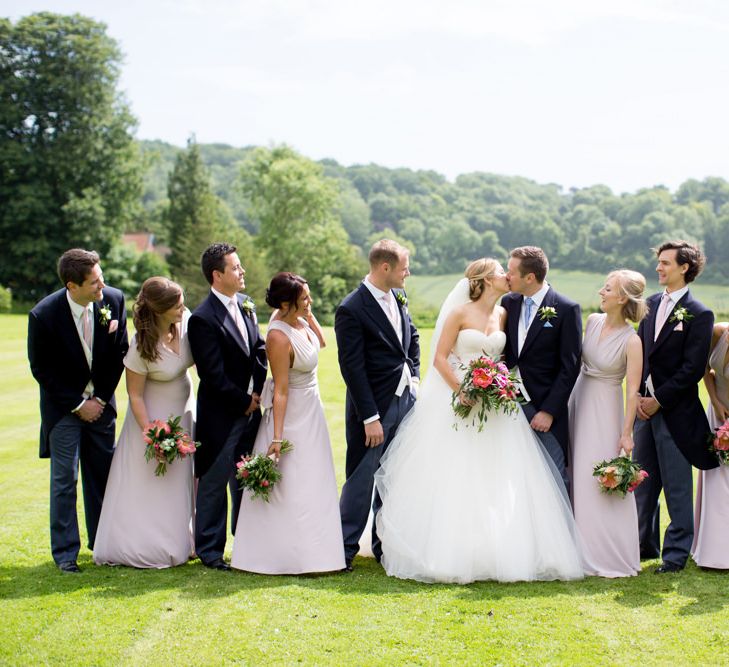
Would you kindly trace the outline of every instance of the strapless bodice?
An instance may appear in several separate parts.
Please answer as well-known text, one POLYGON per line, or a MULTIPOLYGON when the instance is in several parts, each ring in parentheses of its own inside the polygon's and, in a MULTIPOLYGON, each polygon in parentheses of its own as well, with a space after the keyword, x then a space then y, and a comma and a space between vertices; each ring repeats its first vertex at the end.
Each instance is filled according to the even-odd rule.
POLYGON ((464 329, 459 332, 452 352, 459 358, 461 362, 467 362, 484 353, 491 357, 499 357, 503 352, 506 341, 506 334, 502 331, 498 331, 488 334, 476 329, 464 329))

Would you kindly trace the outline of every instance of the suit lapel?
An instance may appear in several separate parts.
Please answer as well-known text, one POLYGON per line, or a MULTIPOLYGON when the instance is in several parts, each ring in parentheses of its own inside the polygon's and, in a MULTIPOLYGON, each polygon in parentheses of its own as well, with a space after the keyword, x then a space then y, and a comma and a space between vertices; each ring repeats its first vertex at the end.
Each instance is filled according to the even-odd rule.
POLYGON ((397 294, 395 294, 396 305, 399 311, 401 320, 400 325, 401 325, 402 341, 401 345, 404 350, 408 350, 410 343, 410 328, 407 323, 408 321, 408 314, 406 308, 397 298, 397 294))
POLYGON ((360 287, 360 292, 366 313, 375 321, 379 329, 383 331, 397 348, 402 348, 402 345, 390 321, 377 301, 366 286, 363 283, 360 287))
POLYGON ((513 344, 513 351, 518 357, 518 339, 519 323, 522 301, 523 303, 523 295, 519 295, 518 297, 510 300, 510 308, 511 312, 508 312, 508 320, 509 336, 513 344))
POLYGON ((60 325, 58 329, 61 336, 65 341, 69 349, 76 358, 76 365, 84 364, 82 365, 88 369, 88 364, 81 340, 79 336, 75 320, 69 304, 64 290, 60 295, 58 303, 59 321, 60 325))
MULTIPOLYGON (((663 326, 657 338, 653 344, 653 347, 651 353, 666 341, 678 323, 674 322, 670 322, 671 317, 676 308, 683 306, 688 302, 689 296, 688 290, 671 309, 667 316, 663 326)), ((655 331, 655 324, 652 330, 655 331)), ((654 324, 655 322, 655 315, 654 317, 654 324)))
MULTIPOLYGON (((216 295, 211 292, 209 296, 210 302, 214 313, 224 328, 234 339, 244 353, 248 353, 241 334, 227 309, 216 295)), ((236 304, 238 304, 237 295, 235 298, 236 304)))
POLYGON ((554 290, 550 287, 543 300, 539 308, 535 313, 529 328, 519 357, 521 357, 535 340, 547 321, 540 318, 539 311, 542 307, 549 306, 555 307, 554 298, 554 290))

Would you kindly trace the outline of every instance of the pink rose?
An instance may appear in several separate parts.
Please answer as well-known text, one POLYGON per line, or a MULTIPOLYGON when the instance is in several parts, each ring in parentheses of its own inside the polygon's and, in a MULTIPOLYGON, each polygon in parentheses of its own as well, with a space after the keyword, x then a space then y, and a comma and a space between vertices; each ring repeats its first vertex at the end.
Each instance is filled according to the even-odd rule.
POLYGON ((472 376, 472 381, 475 386, 479 387, 484 389, 489 387, 493 383, 493 378, 483 369, 474 369, 472 376))
POLYGON ((262 480, 261 482, 261 486, 264 487, 268 487, 269 485, 269 484, 268 480, 262 480))
POLYGON ((505 375, 509 374, 508 373, 508 368, 503 362, 499 362, 496 366, 497 370, 501 373, 505 375))
POLYGON ((721 434, 721 429, 717 433, 718 437, 714 438, 714 446, 716 450, 723 451, 729 451, 729 434, 725 432, 721 434))
POLYGON ((613 489, 617 487, 619 483, 619 480, 617 474, 617 469, 613 466, 607 466, 604 470, 602 475, 598 478, 601 485, 608 489, 613 489))
POLYGON ((247 469, 244 468, 241 472, 241 477, 244 478, 244 479, 249 477, 250 473, 247 469))

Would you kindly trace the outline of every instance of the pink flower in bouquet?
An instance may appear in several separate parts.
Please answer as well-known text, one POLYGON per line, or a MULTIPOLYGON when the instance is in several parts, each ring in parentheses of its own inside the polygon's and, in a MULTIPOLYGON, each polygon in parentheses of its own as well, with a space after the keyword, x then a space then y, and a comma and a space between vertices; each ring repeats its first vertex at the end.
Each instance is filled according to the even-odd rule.
POLYGON ((497 374, 494 378, 495 385, 501 389, 507 387, 509 383, 508 377, 501 374, 497 374))
POLYGON ((505 363, 501 362, 498 362, 496 366, 497 370, 501 373, 505 375, 508 375, 508 368, 505 363))
POLYGON ((269 481, 267 480, 262 480, 261 482, 261 486, 266 487, 270 486, 269 485, 269 481))
POLYGON ((604 469, 604 474, 599 477, 599 481, 605 488, 610 489, 616 488, 619 484, 619 480, 617 474, 617 470, 615 466, 609 466, 604 469))
POLYGON ((639 470, 633 479, 628 487, 628 492, 633 492, 649 475, 645 470, 639 470))
POLYGON ((714 440, 714 446, 717 450, 722 451, 729 451, 729 430, 722 427, 717 432, 717 436, 714 440))
POLYGON ((472 379, 473 384, 478 387, 485 389, 491 385, 493 381, 493 377, 483 368, 477 368, 473 370, 472 379))
MULTIPOLYGON (((250 474, 248 470, 246 469, 242 469, 240 475, 243 478, 247 478, 249 475, 250 474)), ((246 463, 243 463, 243 467, 245 464, 246 463)))

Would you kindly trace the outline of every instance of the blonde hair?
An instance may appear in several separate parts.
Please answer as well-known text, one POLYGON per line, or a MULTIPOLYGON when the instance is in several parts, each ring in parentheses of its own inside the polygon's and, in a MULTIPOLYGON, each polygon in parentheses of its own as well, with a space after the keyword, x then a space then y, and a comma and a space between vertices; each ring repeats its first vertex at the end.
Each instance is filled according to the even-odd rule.
POLYGON ((624 269, 619 269, 608 274, 607 279, 616 278, 620 295, 628 299, 622 308, 622 313, 623 317, 637 323, 641 321, 647 314, 647 306, 646 301, 643 295, 646 285, 645 277, 640 273, 632 270, 624 269))
POLYGON ((469 281, 469 296, 472 301, 476 301, 481 296, 487 280, 492 278, 499 264, 494 258, 481 258, 471 262, 466 268, 464 274, 469 281))

